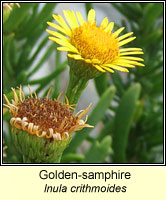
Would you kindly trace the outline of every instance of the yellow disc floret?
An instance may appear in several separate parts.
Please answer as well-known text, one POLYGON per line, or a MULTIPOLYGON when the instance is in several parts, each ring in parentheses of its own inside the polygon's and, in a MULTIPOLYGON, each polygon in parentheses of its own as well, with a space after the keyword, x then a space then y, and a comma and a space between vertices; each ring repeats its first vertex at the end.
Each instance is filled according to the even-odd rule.
POLYGON ((119 52, 118 47, 118 42, 113 36, 113 35, 103 31, 100 27, 96 27, 96 23, 92 24, 88 23, 84 24, 84 25, 74 29, 72 32, 72 34, 71 41, 72 45, 76 47, 83 58, 88 59, 96 59, 102 63, 109 63, 113 61, 118 55, 119 52))

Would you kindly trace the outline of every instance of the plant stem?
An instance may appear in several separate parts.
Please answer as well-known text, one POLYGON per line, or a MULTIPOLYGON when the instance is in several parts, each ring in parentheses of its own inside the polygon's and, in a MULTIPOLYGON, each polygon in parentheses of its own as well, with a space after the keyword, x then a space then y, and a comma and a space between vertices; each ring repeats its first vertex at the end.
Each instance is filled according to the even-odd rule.
POLYGON ((74 75, 72 71, 70 69, 70 77, 69 84, 67 90, 66 95, 69 100, 70 104, 77 104, 78 101, 81 94, 86 87, 88 82, 88 80, 86 79, 81 78, 74 75))

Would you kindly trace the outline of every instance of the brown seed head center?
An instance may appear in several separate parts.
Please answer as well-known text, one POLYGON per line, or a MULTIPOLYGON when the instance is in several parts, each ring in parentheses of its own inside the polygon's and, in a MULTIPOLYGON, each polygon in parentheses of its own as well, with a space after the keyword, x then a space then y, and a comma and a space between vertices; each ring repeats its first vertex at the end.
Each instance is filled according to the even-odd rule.
POLYGON ((45 98, 41 99, 29 98, 22 102, 17 105, 18 109, 17 113, 12 113, 13 117, 17 117, 21 118, 26 117, 28 123, 32 123, 37 126, 43 131, 44 131, 48 132, 49 128, 52 128, 54 132, 56 132, 61 133, 69 130, 72 126, 76 125, 77 118, 73 116, 72 112, 69 110, 65 104, 57 102, 56 100, 48 99, 45 98))

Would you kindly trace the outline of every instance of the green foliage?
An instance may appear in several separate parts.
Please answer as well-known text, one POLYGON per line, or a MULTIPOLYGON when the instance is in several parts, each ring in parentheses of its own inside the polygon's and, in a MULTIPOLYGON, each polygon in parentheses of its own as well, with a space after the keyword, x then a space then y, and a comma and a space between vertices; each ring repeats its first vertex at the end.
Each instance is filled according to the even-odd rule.
POLYGON ((116 112, 115 121, 114 119, 113 136, 113 141, 114 157, 114 161, 117 163, 125 163, 126 161, 126 151, 128 140, 128 134, 129 136, 131 126, 133 122, 133 118, 136 110, 137 102, 137 101, 139 97, 141 86, 138 84, 134 84, 136 85, 131 86, 124 94, 121 99, 119 103, 119 106, 116 112))
POLYGON ((97 140, 93 142, 92 146, 91 147, 88 151, 85 156, 85 159, 82 160, 81 163, 102 163, 104 162, 106 157, 109 155, 111 144, 111 138, 110 136, 106 136, 101 142, 97 141, 97 140))
MULTIPOLYGON (((117 74, 112 76, 112 83, 116 84, 117 90, 117 95, 121 103, 123 97, 126 93, 129 87, 135 82, 139 82, 141 86, 140 100, 137 102, 137 106, 135 116, 131 124, 127 142, 127 148, 126 153, 122 153, 126 158, 125 162, 140 163, 153 163, 162 162, 163 156, 163 23, 162 19, 163 15, 163 3, 114 3, 110 5, 112 5, 124 15, 128 20, 129 25, 131 29, 136 37, 136 40, 130 45, 137 47, 141 47, 144 52, 143 58, 144 57, 145 68, 138 67, 134 70, 130 70, 127 77, 125 81, 118 75, 118 82, 117 79, 117 74), (155 149, 159 149, 155 153, 155 149)), ((115 153, 114 158, 119 159, 114 148, 115 153)), ((126 26, 126 21, 122 20, 122 24, 126 26)), ((121 160, 117 160, 117 162, 122 162, 121 160)), ((128 112, 127 107, 126 108, 126 112, 128 112)))
MULTIPOLYGON (((93 125, 93 126, 97 125, 98 122, 102 119, 105 114, 105 113, 109 106, 114 96, 115 92, 115 88, 114 86, 110 86, 105 92, 95 107, 89 116, 87 123, 93 125)), ((76 136, 72 139, 71 144, 66 150, 66 152, 70 152, 75 151, 78 146, 87 138, 91 131, 91 129, 84 129, 78 132, 77 132, 76 136)))
MULTIPOLYGON (((163 19, 163 3, 110 3, 110 10, 112 5, 122 16, 121 25, 126 27, 126 33, 129 30, 133 32, 137 39, 124 47, 138 47, 143 49, 145 55, 143 55, 145 67, 137 67, 126 74, 118 72, 113 73, 105 73, 94 79, 94 83, 99 99, 89 116, 87 123, 95 126, 100 122, 101 125, 100 130, 96 130, 97 135, 92 137, 91 133, 93 129, 87 128, 76 133, 62 157, 61 162, 66 163, 74 162, 79 163, 159 163, 163 162, 163 19), (83 153, 81 146, 87 142, 88 146, 83 153)), ((45 94, 51 85, 53 89, 52 98, 56 97, 60 89, 60 74, 67 68, 67 61, 61 63, 60 58, 60 54, 56 49, 56 43, 48 43, 48 36, 44 35, 47 26, 46 22, 52 20, 51 16, 57 3, 20 3, 20 9, 15 5, 9 17, 3 24, 3 91, 9 99, 13 98, 11 91, 11 87, 15 88, 21 84, 23 87, 29 84, 37 87, 36 92, 45 94), (55 54, 55 69, 47 75, 38 79, 32 78, 38 72, 53 53, 55 54)), ((9 123, 9 113, 4 114, 4 120, 7 125, 7 130, 4 131, 3 137, 7 146, 6 152, 8 156, 3 159, 7 163, 18 163, 23 162, 22 158, 15 148, 9 123)), ((87 12, 96 4, 90 3, 85 3, 85 11, 87 12)), ((116 28, 118 26, 115 20, 116 28)))
MULTIPOLYGON (((42 10, 38 8, 40 4, 36 3, 20 3, 20 8, 15 6, 10 16, 3 26, 3 42, 4 40, 3 47, 3 69, 4 77, 3 82, 5 86, 5 93, 10 90, 11 87, 15 87, 19 85, 26 85, 30 80, 32 75, 39 70, 42 66, 47 60, 54 50, 56 45, 51 45, 46 48, 48 41, 48 37, 43 37, 43 33, 44 33, 47 26, 46 22, 51 19, 52 12, 56 5, 55 3, 43 4, 42 10), (35 62, 39 54, 43 49, 44 55, 39 59, 37 64, 32 68, 32 66, 35 62), (35 46, 35 51, 33 50, 35 46)), ((42 84, 42 82, 39 83, 42 84)))

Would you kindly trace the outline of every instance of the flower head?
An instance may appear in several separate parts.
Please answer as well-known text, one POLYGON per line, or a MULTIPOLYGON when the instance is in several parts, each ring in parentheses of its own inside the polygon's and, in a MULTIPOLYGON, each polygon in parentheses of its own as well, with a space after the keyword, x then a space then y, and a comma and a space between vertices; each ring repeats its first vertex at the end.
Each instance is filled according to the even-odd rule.
POLYGON ((85 127, 94 127, 86 124, 87 116, 84 122, 81 118, 89 111, 90 107, 89 105, 85 110, 80 110, 77 114, 73 114, 70 110, 74 110, 73 105, 70 105, 66 96, 66 103, 58 102, 62 94, 61 92, 57 99, 53 99, 49 98, 50 90, 48 92, 45 98, 38 98, 36 92, 32 94, 30 86, 28 86, 30 94, 26 99, 21 87, 17 90, 12 87, 13 94, 13 98, 10 103, 8 98, 4 95, 7 104, 4 104, 9 110, 11 114, 10 125, 11 123, 13 135, 12 133, 13 140, 17 149, 22 156, 24 163, 56 163, 60 162, 61 157, 64 150, 67 147, 71 140, 71 135, 73 131, 77 131, 82 129, 85 127))
POLYGON ((12 6, 13 8, 14 4, 18 5, 16 6, 19 7, 20 9, 20 7, 19 3, 7 3, 3 3, 3 9, 7 9, 12 10, 12 6))
POLYGON ((33 97, 31 90, 29 86, 30 95, 26 100, 22 89, 20 85, 19 92, 19 96, 17 95, 16 90, 12 88, 14 96, 14 101, 13 99, 11 104, 5 94, 4 96, 5 100, 6 100, 7 104, 3 104, 9 109, 12 116, 10 123, 13 129, 20 129, 32 135, 35 135, 40 138, 47 138, 53 141, 63 141, 69 138, 73 131, 77 131, 82 129, 85 127, 93 127, 85 123, 87 122, 87 117, 85 121, 80 119, 89 111, 90 107, 89 105, 86 109, 81 111, 76 114, 72 114, 71 109, 74 109, 72 104, 71 106, 66 96, 66 103, 59 102, 60 97, 63 93, 60 93, 59 97, 53 100, 49 98, 50 89, 45 98, 38 98, 35 92, 33 97))
POLYGON ((11 13, 14 6, 14 5, 18 5, 17 6, 19 9, 20 7, 19 3, 3 3, 3 23, 7 20, 11 13))
MULTIPOLYGON (((64 10, 64 15, 67 22, 59 15, 52 15, 59 25, 49 22, 46 23, 50 26, 58 31, 52 31, 47 29, 47 32, 51 35, 53 35, 48 38, 62 46, 57 48, 57 49, 61 51, 68 51, 69 64, 76 65, 75 61, 80 63, 77 67, 85 64, 87 69, 83 66, 84 69, 79 70, 87 70, 86 74, 89 74, 91 70, 95 70, 99 72, 103 72, 108 71, 113 73, 115 69, 116 70, 128 72, 128 68, 133 68, 137 65, 138 66, 145 66, 138 61, 143 61, 143 59, 131 55, 143 54, 143 53, 141 48, 120 48, 124 45, 130 42, 137 37, 129 37, 134 33, 132 32, 128 33, 121 36, 118 35, 125 29, 123 27, 114 32, 112 31, 115 23, 111 22, 109 24, 108 18, 104 18, 99 27, 95 20, 95 10, 91 9, 88 14, 88 19, 86 23, 83 18, 80 12, 76 12, 76 16, 73 11, 64 10)), ((92 78, 91 76, 88 78, 92 78)))

